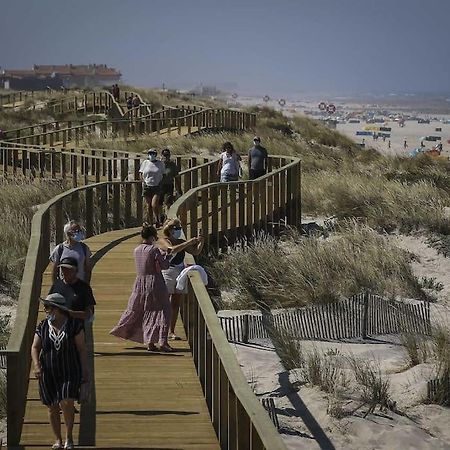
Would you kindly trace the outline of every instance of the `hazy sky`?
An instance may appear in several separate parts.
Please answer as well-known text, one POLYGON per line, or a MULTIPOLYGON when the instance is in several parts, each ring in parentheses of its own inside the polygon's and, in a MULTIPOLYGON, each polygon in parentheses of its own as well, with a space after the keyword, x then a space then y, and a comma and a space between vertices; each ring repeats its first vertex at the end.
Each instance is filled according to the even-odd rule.
POLYGON ((339 93, 375 91, 428 92, 450 92, 450 0, 148 0, 2 0, 0 19, 0 67, 5 68, 31 68, 33 64, 104 63, 122 70, 124 81, 140 86, 160 86, 164 81, 167 87, 188 87, 199 83, 212 84, 236 83, 235 91, 257 93, 297 93, 320 92, 339 93))

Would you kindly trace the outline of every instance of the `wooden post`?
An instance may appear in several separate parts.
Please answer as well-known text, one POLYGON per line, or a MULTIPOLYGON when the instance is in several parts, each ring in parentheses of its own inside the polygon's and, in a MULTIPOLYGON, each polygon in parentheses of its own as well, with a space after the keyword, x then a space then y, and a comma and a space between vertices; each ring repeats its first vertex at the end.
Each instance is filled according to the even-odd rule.
POLYGON ((100 199, 99 204, 100 202, 100 232, 103 233, 107 231, 108 229, 108 220, 107 222, 108 216, 107 214, 108 210, 108 185, 105 184, 99 188, 100 199))
POLYGON ((125 227, 128 227, 127 228, 131 226, 131 207, 132 203, 131 190, 132 186, 130 183, 126 183, 125 186, 125 205, 124 215, 125 227))
POLYGON ((120 229, 120 200, 121 184, 117 183, 116 182, 113 186, 113 229, 115 230, 120 229))
POLYGON ((94 201, 93 190, 92 188, 88 188, 85 192, 86 192, 85 196, 86 206, 86 217, 85 221, 86 231, 86 236, 89 237, 93 235, 94 233, 94 201))
POLYGON ((77 156, 76 154, 72 154, 71 156, 72 164, 72 187, 76 188, 78 184, 77 181, 77 176, 78 172, 77 167, 77 156))
POLYGON ((369 294, 369 290, 364 290, 362 297, 363 302, 362 306, 361 323, 361 337, 363 340, 367 339, 368 319, 369 294))

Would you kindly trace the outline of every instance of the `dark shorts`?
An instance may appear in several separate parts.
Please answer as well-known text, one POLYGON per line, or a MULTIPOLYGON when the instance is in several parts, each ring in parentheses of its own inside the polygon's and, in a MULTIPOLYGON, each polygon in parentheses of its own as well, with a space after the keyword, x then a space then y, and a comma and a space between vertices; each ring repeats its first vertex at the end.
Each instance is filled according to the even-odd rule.
POLYGON ((164 184, 160 186, 160 204, 171 205, 174 201, 174 184, 164 184))
POLYGON ((144 186, 142 196, 145 198, 152 198, 156 195, 161 195, 161 190, 160 186, 144 186))
POLYGON ((252 180, 253 180, 262 176, 266 174, 265 168, 261 170, 249 169, 249 179, 252 180))

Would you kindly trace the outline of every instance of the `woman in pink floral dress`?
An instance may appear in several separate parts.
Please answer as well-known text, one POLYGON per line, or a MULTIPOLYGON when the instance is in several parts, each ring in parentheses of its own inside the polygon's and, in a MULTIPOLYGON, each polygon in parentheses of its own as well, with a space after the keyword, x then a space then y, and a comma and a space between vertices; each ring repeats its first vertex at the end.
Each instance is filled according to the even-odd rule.
POLYGON ((169 300, 169 295, 161 271, 169 268, 170 260, 170 248, 167 253, 162 251, 154 245, 157 239, 157 232, 156 228, 144 222, 141 232, 143 242, 134 251, 137 275, 127 308, 122 315, 118 323, 111 331, 112 335, 139 343, 146 343, 149 351, 157 350, 156 343, 158 343, 161 351, 169 352, 173 349, 168 345, 168 334, 171 318, 171 306, 169 300))

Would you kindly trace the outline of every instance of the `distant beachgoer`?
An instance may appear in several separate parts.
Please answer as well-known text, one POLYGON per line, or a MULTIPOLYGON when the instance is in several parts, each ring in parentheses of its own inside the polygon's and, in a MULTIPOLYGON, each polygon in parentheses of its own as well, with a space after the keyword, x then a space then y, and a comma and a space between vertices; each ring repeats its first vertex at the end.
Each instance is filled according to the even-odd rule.
POLYGON ((386 136, 384 134, 383 136, 383 142, 387 141, 386 140, 386 136))
POLYGON ((225 142, 222 147, 222 152, 220 155, 217 171, 217 175, 220 175, 220 182, 224 182, 237 181, 239 177, 240 169, 240 162, 241 158, 236 152, 231 142, 225 142))
POLYGON ((132 106, 134 107, 138 107, 140 104, 140 100, 137 94, 135 94, 132 101, 132 106))
POLYGON ((391 146, 391 140, 388 140, 388 147, 390 150, 391 146))
POLYGON ((405 138, 404 142, 403 146, 404 144, 404 149, 407 149, 408 146, 407 141, 405 138))
POLYGON ((173 350, 168 343, 168 335, 171 318, 171 308, 168 291, 161 272, 169 268, 172 250, 168 248, 166 252, 161 251, 155 244, 158 238, 156 228, 144 222, 141 231, 142 243, 134 251, 134 255, 137 274, 127 308, 123 313, 117 325, 109 333, 120 338, 147 345, 147 351, 157 351, 156 343, 159 343, 159 351, 169 352, 173 350))
POLYGON ((365 138, 363 138, 361 144, 362 147, 365 147, 365 138))
POLYGON ((128 110, 132 109, 133 105, 133 98, 131 94, 127 99, 126 102, 127 108, 128 110))
POLYGON ((420 144, 420 145, 422 148, 425 147, 423 139, 420 144))
POLYGON ((248 152, 248 161, 249 179, 253 180, 262 176, 265 175, 267 170, 268 154, 267 150, 261 146, 261 139, 256 135, 253 140, 254 145, 248 152))
POLYGON ((39 393, 42 403, 48 407, 50 422, 56 440, 51 449, 74 449, 72 432, 75 412, 74 401, 80 399, 80 388, 89 382, 87 355, 84 330, 82 322, 74 320, 69 316, 67 301, 62 295, 56 293, 49 295, 42 300, 47 318, 41 321, 37 327, 32 345, 31 354, 34 367, 34 373, 39 383, 39 393), (63 446, 62 442, 60 409, 62 411, 66 428, 65 445, 63 446))

